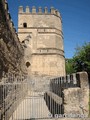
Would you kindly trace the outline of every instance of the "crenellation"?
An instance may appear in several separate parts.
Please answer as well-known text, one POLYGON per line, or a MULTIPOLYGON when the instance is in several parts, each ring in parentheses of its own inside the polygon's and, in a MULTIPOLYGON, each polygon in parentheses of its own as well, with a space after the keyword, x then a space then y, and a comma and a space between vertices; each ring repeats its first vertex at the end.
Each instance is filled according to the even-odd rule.
POLYGON ((42 13, 42 7, 39 7, 38 9, 38 13, 42 13))
POLYGON ((4 5, 5 9, 6 10, 8 11, 8 5, 7 1, 3 1, 5 2, 5 7, 4 5))
POLYGON ((12 28, 14 28, 14 21, 13 23, 12 19, 9 20, 12 22, 12 28))
POLYGON ((44 9, 44 13, 47 14, 48 12, 48 8, 46 6, 44 9))
POLYGON ((55 11, 54 7, 51 7, 50 12, 51 14, 55 14, 55 11))
POLYGON ((75 73, 71 74, 73 75, 73 78, 74 84, 77 84, 76 75, 75 73))
POLYGON ((34 5, 32 8, 32 13, 36 13, 36 7, 34 5))
POLYGON ((10 26, 12 29, 13 25, 13 22, 11 18, 10 22, 10 26))
POLYGON ((6 17, 7 17, 7 20, 10 20, 11 18, 11 14, 10 16, 9 10, 6 17))
POLYGON ((18 37, 16 33, 16 29, 13 22, 11 18, 11 16, 8 10, 7 17, 8 22, 9 21, 8 25, 9 24, 11 30, 12 28, 12 32, 14 32, 18 40, 18 37))
MULTIPOLYGON (((68 86, 68 88, 73 87, 78 87, 83 88, 88 86, 88 74, 85 72, 77 72, 79 73, 75 73, 61 77, 56 78, 56 77, 51 80, 51 82, 53 82, 55 84, 59 83, 57 84, 61 83, 60 84, 64 83, 67 84, 63 86, 65 86, 68 84, 67 88, 68 86), (77 76, 78 74, 78 78, 77 76), (75 85, 77 86, 74 86, 75 85)), ((67 87, 65 87, 65 88, 66 88, 67 87)))
POLYGON ((50 8, 50 12, 49 12, 47 7, 44 7, 44 11, 42 11, 42 7, 38 7, 38 11, 37 9, 34 5, 32 8, 30 13, 30 9, 29 6, 26 6, 26 8, 25 12, 23 6, 19 6, 19 13, 24 13, 22 14, 29 13, 30 15, 33 14, 38 14, 36 15, 40 14, 45 15, 43 14, 51 15, 49 14, 53 15, 57 15, 55 16, 60 17, 60 14, 58 10, 57 10, 53 7, 50 8))
POLYGON ((23 7, 24 6, 19 6, 19 13, 23 13, 24 12, 23 7))
POLYGON ((29 6, 26 6, 26 13, 30 13, 30 9, 29 6))
POLYGON ((60 14, 58 10, 56 8, 55 13, 56 15, 60 17, 60 14))
POLYGON ((66 78, 67 81, 70 82, 69 79, 70 81, 70 75, 67 75, 66 78))
POLYGON ((15 33, 16 33, 16 29, 14 25, 13 28, 15 33))
POLYGON ((9 19, 10 23, 10 29, 14 30, 12 29, 14 29, 14 24, 12 20, 13 19, 9 19))

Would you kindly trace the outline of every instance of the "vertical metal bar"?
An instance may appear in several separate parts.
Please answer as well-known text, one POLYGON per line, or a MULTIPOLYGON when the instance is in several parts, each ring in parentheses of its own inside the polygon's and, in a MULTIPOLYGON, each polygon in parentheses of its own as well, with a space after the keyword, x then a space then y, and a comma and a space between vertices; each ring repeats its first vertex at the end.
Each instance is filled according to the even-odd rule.
MULTIPOLYGON (((14 80, 17 84, 18 88, 19 87, 17 79, 17 76, 15 74, 15 80, 14 80)), ((15 119, 17 119, 17 115, 18 107, 15 111, 15 119)), ((15 92, 16 99, 17 101, 17 94, 18 94, 16 89, 15 92)), ((16 105, 16 107, 18 103, 16 101, 16 105)))
POLYGON ((5 117, 5 120, 6 120, 6 80, 5 78, 4 85, 4 99, 5 111, 5 115, 4 113, 5 117))
POLYGON ((60 96, 60 78, 58 78, 58 96, 60 96))
POLYGON ((2 93, 3 97, 3 104, 2 115, 2 119, 4 119, 4 80, 2 81, 3 83, 2 87, 3 95, 2 93))
POLYGON ((52 109, 51 100, 51 96, 50 99, 50 103, 49 101, 50 105, 50 111, 52 114, 52 109))
POLYGON ((76 74, 77 86, 77 87, 81 87, 80 82, 80 75, 78 74, 76 74))
POLYGON ((55 94, 57 94, 57 77, 55 80, 55 85, 54 90, 55 88, 55 94))
POLYGON ((12 113, 12 120, 13 118, 13 106, 12 108, 13 104, 14 94, 13 96, 14 92, 14 86, 12 82, 12 74, 10 72, 9 76, 9 80, 12 87, 11 93, 12 99, 11 100, 11 104, 10 105, 12 106, 10 106, 12 113))
POLYGON ((61 76, 60 79, 60 98, 61 96, 62 92, 61 94, 62 85, 61 76))
POLYGON ((70 87, 73 87, 74 86, 73 81, 73 75, 70 75, 70 87))

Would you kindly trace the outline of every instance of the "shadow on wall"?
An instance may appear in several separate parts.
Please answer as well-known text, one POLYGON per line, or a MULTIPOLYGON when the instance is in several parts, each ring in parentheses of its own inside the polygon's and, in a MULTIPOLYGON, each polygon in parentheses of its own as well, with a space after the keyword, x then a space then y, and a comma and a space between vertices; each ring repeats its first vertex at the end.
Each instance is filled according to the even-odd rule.
POLYGON ((89 85, 89 90, 90 88, 90 73, 88 73, 88 77, 89 85))
POLYGON ((89 119, 90 117, 90 73, 88 74, 89 86, 89 119))
POLYGON ((8 66, 5 66, 3 61, 0 59, 0 80, 2 78, 3 72, 3 71, 7 73, 8 71, 8 66))

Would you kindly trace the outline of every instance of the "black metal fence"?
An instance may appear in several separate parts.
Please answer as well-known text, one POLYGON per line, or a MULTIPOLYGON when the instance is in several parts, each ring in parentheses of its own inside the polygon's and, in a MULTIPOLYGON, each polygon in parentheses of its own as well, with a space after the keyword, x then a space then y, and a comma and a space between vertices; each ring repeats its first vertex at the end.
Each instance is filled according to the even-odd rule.
POLYGON ((71 88, 80 87, 80 78, 79 74, 71 74, 73 75, 68 75, 64 77, 60 77, 56 78, 50 80, 50 92, 47 91, 44 95, 44 98, 48 107, 48 108, 50 111, 53 117, 55 117, 55 115, 60 114, 64 114, 64 97, 63 90, 66 89, 71 88), (58 102, 58 100, 60 101, 62 102, 58 102))
POLYGON ((64 89, 79 87, 80 87, 80 78, 79 74, 76 74, 68 75, 65 77, 60 77, 52 79, 48 83, 43 80, 42 83, 46 83, 42 85, 40 81, 36 79, 36 81, 34 78, 34 80, 28 77, 27 78, 23 75, 19 75, 11 74, 12 73, 3 75, 2 81, 0 83, 0 112, 1 116, 0 116, 2 120, 13 120, 18 119, 16 120, 31 119, 43 119, 47 118, 48 119, 50 118, 49 114, 52 116, 50 117, 54 117, 57 115, 63 115, 64 113, 64 95, 63 93, 64 89))
POLYGON ((3 120, 8 120, 9 118, 17 107, 19 103, 24 97, 27 92, 27 86, 24 84, 26 80, 26 76, 24 75, 20 75, 12 73, 4 74, 3 72, 3 77, 0 83, 0 119, 3 120))
POLYGON ((80 87, 80 83, 79 74, 74 74, 70 75, 65 76, 67 77, 62 77, 51 79, 50 86, 50 91, 51 91, 61 97, 62 97, 62 91, 65 89, 69 88, 80 87))

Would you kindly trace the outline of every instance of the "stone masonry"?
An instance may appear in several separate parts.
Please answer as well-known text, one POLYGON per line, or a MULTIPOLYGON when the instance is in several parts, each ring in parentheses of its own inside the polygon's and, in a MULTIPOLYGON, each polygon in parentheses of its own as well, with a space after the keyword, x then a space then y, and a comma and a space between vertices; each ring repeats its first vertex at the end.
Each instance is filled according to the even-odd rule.
POLYGON ((18 73, 23 72, 24 74, 25 70, 25 66, 23 66, 24 62, 23 59, 24 54, 24 50, 21 44, 20 43, 19 39, 17 35, 16 30, 14 26, 14 23, 12 22, 10 14, 8 10, 8 5, 6 1, 4 0, 0 0, 0 77, 2 77, 3 70, 6 73, 11 72, 13 71, 18 73))
POLYGON ((88 76, 86 72, 79 72, 75 74, 68 75, 65 77, 63 77, 51 79, 50 87, 51 87, 50 91, 47 91, 44 96, 45 96, 45 100, 48 107, 53 115, 54 117, 57 113, 57 117, 58 116, 62 114, 66 116, 63 117, 70 118, 84 118, 84 120, 86 120, 87 117, 88 119, 89 113, 89 85, 88 76), (59 103, 58 101, 59 99, 59 103), (57 110, 54 110, 55 109, 57 110))
POLYGON ((80 87, 72 88, 64 89, 63 93, 64 91, 64 110, 66 114, 72 114, 70 113, 74 114, 78 114, 82 115, 85 114, 83 115, 88 116, 89 114, 89 87, 88 76, 86 72, 79 72, 78 74, 77 72, 78 78, 79 81, 80 79, 80 87))
MULTIPOLYGON (((30 12, 30 10, 28 6, 27 5, 25 13, 22 6, 19 7, 18 24, 18 36, 17 34, 9 12, 8 11, 8 5, 6 1, 7 0, 1 0, 0 3, 0 119, 2 120, 4 119, 9 120, 10 116, 12 116, 14 111, 16 110, 18 106, 24 99, 27 95, 29 89, 29 97, 32 96, 32 98, 37 95, 41 97, 41 99, 44 104, 43 110, 47 110, 44 108, 46 107, 50 108, 45 112, 51 112, 53 115, 58 114, 77 114, 84 115, 87 117, 85 118, 60 118, 60 120, 89 120, 88 116, 89 112, 89 91, 88 76, 86 72, 74 73, 76 74, 65 76, 65 63, 63 43, 62 22, 62 20, 59 12, 52 7, 51 8, 49 13, 46 7, 45 7, 43 13, 41 7, 38 8, 38 12, 35 11, 37 11, 35 7, 32 7, 32 12, 30 12), (27 75, 27 71, 28 73, 28 78, 27 75), (63 77, 58 77, 61 76, 63 77), (36 94, 31 94, 34 93, 36 94), (46 99, 46 104, 45 102, 46 99)), ((25 107, 29 108, 27 103, 25 107)), ((36 104, 40 107, 41 105, 42 104, 36 104)), ((58 118, 52 118, 53 120, 55 119, 56 120, 58 118)), ((35 105, 35 101, 33 104, 35 105)), ((37 103, 37 99, 36 102, 37 103)))
POLYGON ((63 44, 63 40, 62 25, 62 20, 59 12, 52 7, 51 6, 50 13, 49 13, 46 7, 44 8, 44 12, 42 12, 42 8, 40 7, 38 8, 38 12, 36 12, 36 8, 34 7, 32 7, 32 12, 30 12, 30 10, 28 6, 27 5, 25 13, 22 6, 19 7, 18 22, 18 35, 20 40, 24 46, 25 48, 25 59, 29 75, 33 75, 38 74, 36 75, 54 76, 64 76, 65 74, 65 61, 63 44))
POLYGON ((21 101, 26 93, 26 88, 27 87, 23 86, 23 82, 26 80, 25 78, 27 74, 25 65, 23 57, 24 55, 24 50, 19 40, 18 36, 16 32, 16 30, 12 21, 11 18, 10 14, 8 10, 8 5, 6 0, 0 0, 0 120, 4 120, 4 119, 8 120, 10 116, 11 116, 13 112, 21 101), (18 82, 17 81, 22 83, 20 85, 14 84, 18 82), (22 87, 24 88, 22 91, 22 87))

